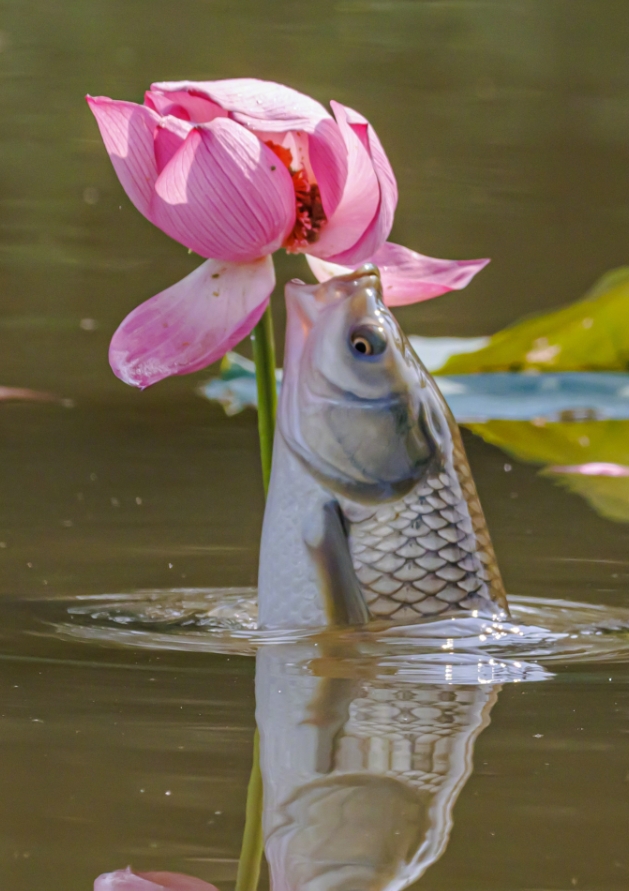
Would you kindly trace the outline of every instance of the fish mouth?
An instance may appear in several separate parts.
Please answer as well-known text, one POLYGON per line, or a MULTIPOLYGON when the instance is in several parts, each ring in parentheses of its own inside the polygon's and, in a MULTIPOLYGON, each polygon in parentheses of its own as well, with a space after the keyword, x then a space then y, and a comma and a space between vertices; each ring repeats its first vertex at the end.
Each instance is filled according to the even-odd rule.
POLYGON ((374 284, 380 285, 381 281, 381 277, 379 269, 374 263, 364 263, 357 269, 344 275, 335 276, 335 280, 349 282, 361 281, 367 278, 372 278, 375 280, 374 284))
POLYGON ((309 285, 297 279, 287 282, 285 293, 288 313, 285 356, 285 368, 291 364, 298 363, 307 338, 322 310, 326 307, 350 297, 360 291, 373 291, 377 301, 383 302, 381 277, 378 267, 371 263, 364 263, 356 270, 315 285, 309 285))
POLYGON ((364 263, 356 270, 342 275, 336 276, 328 281, 317 285, 307 285, 296 279, 289 282, 286 288, 287 305, 294 305, 297 309, 309 328, 313 325, 318 314, 322 307, 336 302, 351 295, 354 289, 374 289, 381 300, 382 298, 382 286, 380 272, 377 266, 371 263, 364 263))

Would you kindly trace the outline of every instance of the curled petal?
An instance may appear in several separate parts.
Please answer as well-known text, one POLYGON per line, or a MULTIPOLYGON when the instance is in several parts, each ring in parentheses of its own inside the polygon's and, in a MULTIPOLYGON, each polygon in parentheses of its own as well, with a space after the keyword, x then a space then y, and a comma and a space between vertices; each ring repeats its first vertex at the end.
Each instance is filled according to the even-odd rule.
MULTIPOLYGON (((479 271, 491 261, 487 259, 464 261, 443 260, 424 256, 402 246, 387 242, 374 254, 367 259, 379 267, 382 281, 384 301, 388 306, 402 306, 430 299, 450 291, 464 288, 479 271)), ((325 281, 334 276, 350 272, 357 266, 345 266, 308 256, 308 262, 316 278, 320 281, 325 281)))
POLYGON ((154 131, 154 152, 157 169, 160 174, 182 145, 191 130, 191 125, 175 117, 171 116, 162 120, 156 127, 154 131))
POLYGON ((333 258, 335 262, 354 264, 360 263, 380 248, 389 236, 392 227, 398 199, 397 185, 392 168, 380 141, 373 128, 366 119, 352 109, 343 106, 333 101, 331 104, 336 115, 344 114, 349 125, 359 138, 369 155, 378 181, 380 198, 377 210, 361 238, 349 249, 333 258))
POLYGON ((160 174, 155 186, 156 196, 152 210, 154 222, 169 235, 202 256, 219 258, 235 262, 249 262, 278 249, 293 227, 295 218, 295 201, 293 184, 289 172, 272 151, 246 130, 229 119, 217 118, 209 124, 194 127, 160 174))
POLYGON ((129 314, 114 334, 110 345, 109 358, 114 373, 126 383, 143 388, 170 376, 194 372, 216 361, 249 333, 262 316, 275 283, 272 258, 266 257, 252 263, 240 264, 208 260, 181 281, 143 303, 129 314))
POLYGON ((287 86, 268 81, 248 78, 205 82, 184 81, 155 83, 151 87, 151 92, 158 91, 166 95, 176 93, 179 97, 177 101, 182 102, 180 93, 186 93, 192 97, 201 97, 209 100, 228 112, 233 119, 252 130, 274 132, 284 132, 290 130, 303 130, 311 133, 319 121, 330 116, 323 106, 315 100, 287 86))
POLYGON ((138 210, 152 221, 151 208, 154 187, 158 174, 154 151, 154 131, 160 119, 158 114, 151 109, 130 102, 113 100, 103 97, 88 97, 87 102, 97 121, 106 148, 119 179, 128 196, 138 210))
POLYGON ((352 271, 352 267, 345 266, 338 264, 307 254, 306 259, 311 270, 318 282, 324 282, 336 276, 345 275, 352 271))
POLYGON ((220 115, 226 115, 257 133, 263 141, 276 134, 276 141, 281 141, 281 135, 290 131, 302 131, 308 135, 308 147, 309 161, 320 190, 324 211, 329 218, 339 204, 347 176, 347 150, 337 124, 322 105, 311 98, 283 85, 252 79, 235 79, 212 82, 183 82, 154 84, 146 96, 145 102, 163 114, 175 115, 194 122, 208 122, 220 115))
POLYGON ((324 211, 328 220, 332 217, 341 200, 347 179, 348 169, 348 152, 340 130, 336 122, 330 119, 323 119, 316 126, 313 132, 308 135, 308 153, 310 165, 319 188, 324 211))
POLYGON ((313 256, 328 258, 342 256, 359 242, 377 213, 380 200, 380 190, 377 176, 369 153, 359 136, 350 125, 344 108, 335 108, 339 130, 347 150, 347 174, 342 195, 334 213, 330 215, 317 240, 308 250, 313 256))
POLYGON ((438 259, 425 256, 397 244, 385 243, 369 260, 380 268, 382 277, 384 300, 388 306, 400 306, 427 300, 453 290, 459 290, 465 288, 476 274, 490 262, 488 258, 462 261, 438 259))
POLYGON ((175 116, 183 120, 195 123, 207 123, 218 117, 227 117, 229 113, 206 97, 194 95, 184 90, 166 93, 162 91, 151 89, 145 93, 145 105, 163 115, 175 116))
POLYGON ((95 879, 94 891, 218 891, 215 886, 196 878, 177 873, 159 872, 137 873, 128 868, 104 874, 95 879))

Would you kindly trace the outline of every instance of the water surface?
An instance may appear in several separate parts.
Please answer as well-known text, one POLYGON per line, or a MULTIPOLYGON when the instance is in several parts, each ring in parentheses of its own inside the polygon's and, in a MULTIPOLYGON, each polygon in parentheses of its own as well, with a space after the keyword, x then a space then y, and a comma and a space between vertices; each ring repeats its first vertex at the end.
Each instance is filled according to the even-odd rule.
MULTIPOLYGON (((192 270, 199 261, 152 227, 129 204, 113 173, 83 98, 85 92, 138 100, 151 80, 253 76, 284 81, 325 101, 332 97, 359 109, 376 125, 397 173, 401 194, 393 239, 436 257, 492 256, 493 262, 467 290, 398 313, 406 331, 427 336, 484 336, 526 313, 576 299, 605 271, 628 261, 629 22, 623 2, 386 0, 317 3, 129 0, 3 0, 0 22, 0 62, 2 123, 0 384, 53 392, 65 403, 0 404, 0 479, 0 887, 17 891, 85 891, 98 873, 131 863, 139 869, 169 869, 198 875, 229 891, 235 878, 254 727, 254 657, 138 644, 55 633, 71 607, 103 594, 178 588, 251 587, 255 580, 263 501, 253 412, 229 419, 193 392, 209 373, 168 381, 141 395, 113 378, 106 359, 109 338, 126 311, 192 270)), ((552 679, 504 685, 474 746, 473 769, 453 808, 454 827, 446 852, 419 880, 419 888, 470 891, 585 888, 609 891, 627 888, 629 671, 624 660, 554 663, 552 679)), ((620 608, 627 607, 629 527, 600 517, 586 501, 468 432, 464 437, 509 593, 620 608)), ((301 258, 278 262, 278 279, 307 274, 301 258)), ((280 295, 275 300, 279 332, 283 318, 280 295)), ((338 674, 347 674, 352 661, 340 659, 338 674)))

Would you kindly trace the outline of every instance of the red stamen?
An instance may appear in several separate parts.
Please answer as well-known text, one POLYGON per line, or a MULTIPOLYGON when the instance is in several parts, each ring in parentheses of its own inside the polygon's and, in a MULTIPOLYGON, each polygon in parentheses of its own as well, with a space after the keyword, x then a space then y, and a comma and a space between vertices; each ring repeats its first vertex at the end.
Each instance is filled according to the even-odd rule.
POLYGON ((289 170, 292 162, 292 154, 289 149, 282 146, 271 141, 267 141, 265 144, 274 152, 279 159, 289 170))
POLYGON ((293 170, 291 166, 293 159, 289 149, 269 141, 265 144, 271 149, 290 172, 295 190, 296 206, 296 221, 293 229, 283 245, 287 252, 298 252, 307 246, 317 241, 321 227, 327 220, 322 204, 319 187, 315 182, 311 184, 303 170, 293 170))

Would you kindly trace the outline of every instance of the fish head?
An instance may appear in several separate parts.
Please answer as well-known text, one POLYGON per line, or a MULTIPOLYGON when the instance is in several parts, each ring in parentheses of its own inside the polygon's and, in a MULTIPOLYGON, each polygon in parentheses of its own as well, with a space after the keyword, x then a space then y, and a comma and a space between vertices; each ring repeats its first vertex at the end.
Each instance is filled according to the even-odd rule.
POLYGON ((450 439, 451 416, 435 384, 384 302, 379 271, 368 263, 356 271, 313 286, 293 281, 286 288, 288 316, 283 385, 278 422, 285 439, 307 468, 322 484, 337 494, 358 502, 373 503, 397 499, 411 490, 423 476, 440 468, 450 439))

